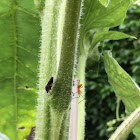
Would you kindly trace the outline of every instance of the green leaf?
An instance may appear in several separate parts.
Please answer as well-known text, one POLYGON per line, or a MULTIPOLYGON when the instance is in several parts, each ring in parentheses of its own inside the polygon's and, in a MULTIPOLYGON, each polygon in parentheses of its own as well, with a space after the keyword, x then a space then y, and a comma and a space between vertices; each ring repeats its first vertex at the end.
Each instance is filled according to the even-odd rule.
POLYGON ((92 29, 108 27, 114 27, 118 25, 123 22, 124 19, 126 15, 127 8, 129 7, 130 3, 131 0, 122 0, 122 2, 119 1, 121 0, 111 0, 111 1, 108 7, 106 9, 103 5, 102 6, 98 0, 86 0, 85 2, 84 0, 84 5, 83 14, 81 20, 81 33, 84 34, 88 31, 92 29))
POLYGON ((100 31, 96 33, 95 34, 92 41, 91 46, 89 50, 90 53, 97 44, 98 43, 105 40, 118 40, 126 38, 133 38, 137 39, 134 37, 120 32, 114 31, 100 31))
POLYGON ((103 6, 107 7, 110 1, 111 0, 99 0, 103 6))
MULTIPOLYGON (((140 106, 140 89, 138 85, 137 85, 129 75, 129 74, 124 71, 119 65, 116 60, 112 57, 109 51, 105 51, 104 54, 104 59, 105 69, 108 76, 109 82, 113 88, 116 94, 123 102, 126 108, 127 112, 128 113, 130 114, 132 112, 138 107, 140 106)), ((140 122, 134 129, 134 134, 140 139, 139 131, 140 129, 140 122)))
MULTIPOLYGON (((110 27, 114 27, 120 25, 118 24, 122 23, 126 15, 126 12, 130 4, 130 1, 132 0, 124 0, 121 2, 117 0, 111 0, 108 7, 104 7, 98 0, 87 0, 83 2, 85 3, 84 4, 83 13, 80 21, 81 25, 80 30, 80 37, 79 46, 80 53, 87 53, 87 50, 92 46, 90 45, 85 45, 85 40, 89 39, 87 37, 90 31, 90 34, 94 34, 92 36, 93 39, 95 33, 98 32, 103 31, 107 31, 110 27)), ((87 40, 86 42, 88 42, 87 40)))
POLYGON ((0 3, 0 131, 4 134, 8 136, 12 140, 20 140, 26 138, 34 124, 35 112, 36 88, 37 74, 38 56, 39 46, 40 26, 39 19, 34 6, 33 0, 24 0, 20 1, 12 0, 1 0, 0 3))

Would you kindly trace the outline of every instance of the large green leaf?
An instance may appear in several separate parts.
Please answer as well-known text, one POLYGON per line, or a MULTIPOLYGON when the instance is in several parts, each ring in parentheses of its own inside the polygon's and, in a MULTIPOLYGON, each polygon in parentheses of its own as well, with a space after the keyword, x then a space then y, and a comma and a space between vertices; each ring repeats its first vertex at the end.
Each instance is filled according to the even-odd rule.
POLYGON ((0 132, 7 135, 11 140, 22 140, 28 135, 30 131, 32 126, 34 126, 35 111, 36 89, 37 74, 38 56, 39 45, 40 27, 39 18, 35 10, 33 0, 24 0, 20 1, 12 0, 0 0, 0 132))
MULTIPOLYGON (((109 82, 113 88, 116 94, 123 102, 126 108, 127 113, 129 113, 133 112, 136 108, 140 106, 140 89, 139 87, 127 73, 121 68, 117 62, 111 55, 109 51, 105 51, 104 54, 104 59, 105 69, 108 76, 109 82)), ((140 138, 140 122, 134 129, 134 133, 139 140, 140 138)))
POLYGON ((81 30, 82 34, 84 34, 88 31, 92 29, 99 28, 110 27, 114 27, 118 25, 123 22, 124 19, 126 15, 127 8, 129 7, 130 3, 131 0, 122 0, 122 2, 119 1, 121 0, 111 0, 109 5, 106 9, 103 5, 102 6, 98 0, 87 0, 83 2, 85 3, 84 4, 83 13, 81 20, 81 30))
MULTIPOLYGON (((106 5, 108 2, 108 0, 104 1, 101 0, 100 2, 97 0, 88 0, 84 1, 83 15, 82 15, 80 23, 81 23, 80 32, 80 39, 79 43, 80 48, 79 48, 81 53, 87 53, 87 51, 91 46, 90 53, 92 48, 93 50, 93 45, 86 45, 85 42, 88 42, 87 39, 90 40, 87 36, 89 33, 90 31, 90 34, 93 34, 92 37, 94 41, 96 43, 100 41, 98 38, 95 38, 94 40, 94 35, 96 32, 100 32, 105 31, 109 30, 110 27, 114 27, 120 25, 118 24, 122 23, 126 15, 126 12, 130 4, 131 0, 124 0, 121 2, 117 0, 111 0, 108 6, 106 7, 105 8, 102 4, 106 5), (96 40, 97 39, 97 42, 96 40)), ((102 40, 105 40, 104 36, 102 36, 102 40)), ((124 34, 122 38, 126 38, 124 36, 124 34)), ((109 37, 108 39, 110 39, 109 37)), ((120 38, 121 40, 121 37, 120 38)))

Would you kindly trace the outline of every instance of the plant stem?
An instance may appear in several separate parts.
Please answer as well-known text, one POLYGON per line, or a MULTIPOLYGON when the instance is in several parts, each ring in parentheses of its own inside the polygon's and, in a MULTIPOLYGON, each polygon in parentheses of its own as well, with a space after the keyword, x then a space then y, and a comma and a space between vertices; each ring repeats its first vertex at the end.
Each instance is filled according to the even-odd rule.
POLYGON ((82 82, 83 86, 81 89, 82 91, 82 96, 81 96, 78 98, 78 102, 80 102, 78 105, 78 122, 77 126, 78 124, 77 130, 78 128, 77 133, 77 140, 84 140, 84 136, 85 132, 84 133, 85 127, 85 98, 84 100, 85 96, 85 71, 86 59, 86 55, 83 54, 84 55, 80 54, 82 55, 79 55, 78 68, 78 81, 79 79, 81 84, 82 82))
POLYGON ((61 5, 60 15, 59 13, 60 16, 59 17, 58 30, 57 37, 58 35, 57 42, 57 61, 58 59, 57 67, 58 69, 61 54, 62 37, 63 32, 64 20, 65 13, 66 1, 68 0, 63 0, 62 4, 61 5))
MULTIPOLYGON (((73 73, 74 68, 77 45, 78 36, 77 36, 79 24, 79 20, 81 7, 81 0, 67 0, 62 4, 66 5, 64 9, 64 20, 61 19, 62 25, 58 21, 59 14, 59 10, 61 6, 61 0, 55 0, 51 1, 47 0, 45 2, 45 6, 44 10, 40 14, 42 22, 42 41, 41 54, 40 69, 39 90, 39 94, 37 112, 37 116, 36 127, 37 125, 36 134, 36 140, 58 140, 61 135, 60 132, 63 120, 64 114, 66 113, 71 100, 71 92, 73 73), (57 74, 51 91, 47 94, 45 90, 46 83, 49 81, 50 77, 55 76, 57 69, 57 64, 59 57, 56 56, 58 49, 55 47, 61 47, 61 53, 59 66, 57 74), (61 34, 57 37, 58 28, 61 29, 61 34), (63 44, 61 45, 61 39, 63 44), (49 111, 50 112, 46 112, 46 110, 49 111)), ((66 126, 62 128, 67 128, 66 126)))
POLYGON ((77 42, 78 38, 77 33, 78 33, 79 21, 81 6, 81 1, 79 0, 67 0, 66 3, 65 14, 64 19, 64 23, 62 41, 61 54, 58 72, 57 75, 52 91, 50 95, 51 105, 54 109, 61 111, 64 111, 68 109, 69 104, 71 100, 71 96, 72 82, 74 67, 76 54, 77 48, 77 42))
MULTIPOLYGON (((51 109, 51 125, 50 129, 51 127, 50 134, 50 138, 48 139, 53 140, 58 140, 60 136, 60 132, 61 126, 63 119, 64 113, 62 112, 58 112, 57 110, 51 109)), ((46 139, 47 140, 47 136, 46 139)))
POLYGON ((124 140, 132 130, 140 121, 140 107, 138 107, 134 112, 129 115, 131 116, 128 116, 128 118, 124 120, 124 121, 117 129, 109 139, 110 140, 124 140))
MULTIPOLYGON (((59 118, 54 118, 57 120, 51 121, 54 123, 58 121, 58 122, 62 122, 61 118, 63 117, 63 113, 64 115, 68 110, 71 100, 71 96, 72 84, 73 75, 75 60, 77 48, 78 33, 79 21, 81 6, 81 0, 67 0, 66 3, 64 21, 63 32, 62 36, 62 40, 61 53, 59 66, 58 71, 54 85, 50 94, 49 95, 49 101, 51 109, 55 111, 51 112, 51 116, 54 116, 60 112, 62 116, 59 116, 59 118)), ((58 129, 60 132, 57 132, 61 138, 61 136, 60 131, 62 133, 66 132, 68 130, 63 130, 64 132, 61 131, 58 128, 61 128, 62 124, 63 123, 59 123, 59 126, 58 125, 56 129, 55 127, 51 127, 51 129, 50 138, 54 138, 54 131, 55 133, 57 128, 58 129)), ((51 124, 51 126, 55 126, 55 124, 51 124)))
POLYGON ((39 87, 38 96, 37 114, 36 125, 36 134, 35 139, 38 140, 46 140, 46 137, 49 137, 50 116, 50 109, 45 99, 47 98, 47 94, 45 90, 45 87, 50 78, 56 74, 57 66, 57 55, 56 57, 57 51, 57 34, 59 11, 61 4, 61 0, 54 0, 50 2, 50 0, 45 0, 44 5, 46 6, 42 9, 44 10, 40 12, 42 29, 41 44, 40 64, 39 73, 39 82, 38 89, 39 87))
POLYGON ((70 110, 69 110, 67 111, 66 111, 64 115, 63 120, 61 127, 59 139, 62 140, 68 140, 69 124, 70 120, 70 110))
POLYGON ((119 111, 121 100, 118 96, 117 98, 117 102, 116 113, 116 119, 119 120, 120 119, 119 116, 119 111))

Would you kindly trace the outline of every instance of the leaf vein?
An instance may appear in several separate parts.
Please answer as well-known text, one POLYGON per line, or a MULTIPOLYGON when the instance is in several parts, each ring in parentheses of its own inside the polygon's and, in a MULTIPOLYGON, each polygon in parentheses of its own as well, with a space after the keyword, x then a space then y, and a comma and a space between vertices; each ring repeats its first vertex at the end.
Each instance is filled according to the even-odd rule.
MULTIPOLYGON (((101 18, 106 16, 111 13, 112 13, 112 11, 116 10, 118 8, 120 8, 118 7, 122 4, 118 3, 115 7, 114 5, 114 8, 110 9, 109 11, 102 15, 96 18, 87 25, 86 27, 90 26, 92 24, 97 20, 101 19, 101 18)), ((86 29, 85 28, 85 30, 86 30, 86 29)))
POLYGON ((0 60, 0 63, 7 60, 14 57, 11 57, 13 56, 9 57, 8 57, 0 60))
POLYGON ((11 11, 9 11, 9 12, 1 14, 0 17, 0 18, 3 17, 4 17, 11 14, 11 11))
POLYGON ((17 6, 17 8, 18 10, 30 15, 36 18, 39 18, 39 16, 24 9, 24 8, 17 6))
POLYGON ((16 13, 16 10, 17 0, 13 0, 12 7, 12 20, 14 33, 13 31, 14 38, 14 42, 15 48, 14 52, 15 50, 14 64, 15 62, 14 67, 14 94, 15 106, 14 104, 15 108, 15 121, 17 125, 18 122, 18 114, 17 99, 17 95, 16 88, 17 84, 16 86, 17 76, 16 78, 17 72, 17 35, 16 20, 16 15, 15 17, 16 13))
POLYGON ((37 57, 39 56, 26 49, 20 46, 17 47, 20 48, 25 51, 37 57))
POLYGON ((34 75, 35 77, 36 73, 28 67, 18 59, 17 61, 23 66, 30 71, 31 71, 32 75, 34 75))

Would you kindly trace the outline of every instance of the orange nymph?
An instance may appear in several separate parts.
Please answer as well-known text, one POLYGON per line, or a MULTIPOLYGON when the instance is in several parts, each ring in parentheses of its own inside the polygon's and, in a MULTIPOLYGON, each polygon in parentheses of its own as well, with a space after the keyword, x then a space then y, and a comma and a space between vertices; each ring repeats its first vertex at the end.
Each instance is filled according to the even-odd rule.
POLYGON ((79 89, 83 86, 83 84, 79 84, 77 88, 78 88, 78 93, 82 94, 81 93, 83 92, 79 89))

